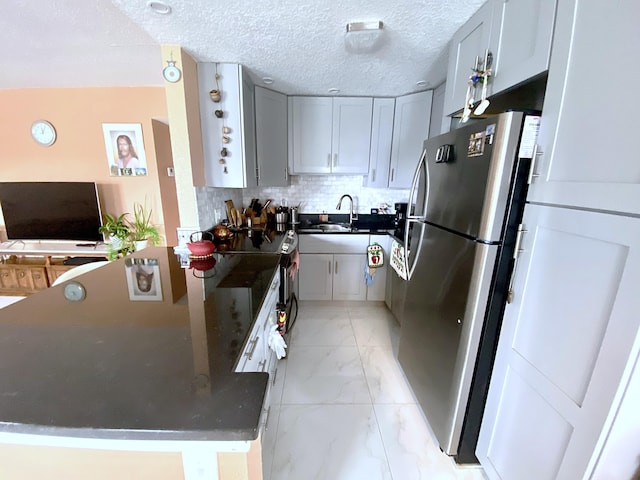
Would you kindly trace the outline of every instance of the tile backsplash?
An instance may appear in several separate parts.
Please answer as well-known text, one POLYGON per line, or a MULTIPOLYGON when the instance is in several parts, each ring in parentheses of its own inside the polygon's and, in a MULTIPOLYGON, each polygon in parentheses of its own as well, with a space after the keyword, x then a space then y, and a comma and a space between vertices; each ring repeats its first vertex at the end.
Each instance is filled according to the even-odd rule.
MULTIPOLYGON (((225 200, 232 199, 236 207, 248 206, 251 198, 259 198, 263 204, 266 199, 272 199, 275 206, 281 205, 284 199, 289 207, 300 204, 300 213, 337 213, 336 205, 343 194, 348 194, 352 196, 354 201, 354 209, 359 213, 370 213, 370 208, 377 208, 382 204, 387 203, 392 214, 394 203, 408 201, 409 189, 390 189, 363 187, 363 176, 315 175, 290 176, 290 186, 284 187, 262 187, 239 189, 204 187, 196 188, 199 215, 200 227, 204 229, 209 228, 226 217, 225 200)), ((343 204, 343 208, 340 212, 346 211, 348 204, 343 204)))

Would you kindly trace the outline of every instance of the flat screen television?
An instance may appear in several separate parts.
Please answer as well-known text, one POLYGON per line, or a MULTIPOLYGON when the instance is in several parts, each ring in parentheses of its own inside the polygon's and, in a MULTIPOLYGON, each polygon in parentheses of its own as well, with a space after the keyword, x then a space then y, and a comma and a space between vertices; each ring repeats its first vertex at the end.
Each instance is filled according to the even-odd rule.
POLYGON ((57 240, 99 242, 105 240, 99 230, 102 220, 96 185, 94 182, 0 182, 0 206, 4 220, 8 240, 57 240))

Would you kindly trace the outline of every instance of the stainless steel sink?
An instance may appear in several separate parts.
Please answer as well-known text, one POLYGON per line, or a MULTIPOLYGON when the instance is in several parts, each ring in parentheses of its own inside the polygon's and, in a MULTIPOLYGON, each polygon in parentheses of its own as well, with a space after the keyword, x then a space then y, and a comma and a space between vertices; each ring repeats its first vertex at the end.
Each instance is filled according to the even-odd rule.
POLYGON ((347 232, 351 231, 351 229, 348 225, 334 224, 320 224, 315 226, 320 230, 329 231, 347 232))
POLYGON ((351 232, 352 230, 349 225, 337 224, 316 224, 300 229, 301 232, 351 232))

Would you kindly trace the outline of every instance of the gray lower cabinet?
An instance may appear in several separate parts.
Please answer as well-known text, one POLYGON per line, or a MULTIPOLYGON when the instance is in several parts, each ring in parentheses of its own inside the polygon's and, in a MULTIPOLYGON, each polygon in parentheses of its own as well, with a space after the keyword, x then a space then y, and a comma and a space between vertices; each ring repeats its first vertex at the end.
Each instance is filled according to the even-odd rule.
MULTIPOLYGON (((525 207, 523 223, 525 227, 513 283, 513 301, 506 308, 476 453, 489 479, 571 480, 581 478, 613 478, 592 476, 593 465, 598 459, 623 393, 627 388, 640 348, 640 298, 637 293, 640 282, 640 218, 551 206, 530 204, 525 207)), ((637 467, 638 444, 631 435, 624 442, 610 445, 616 450, 633 444, 627 458, 620 457, 617 464, 628 469, 628 475, 618 474, 615 478, 633 478, 637 467)), ((637 414, 634 427, 637 441, 637 414)))
MULTIPOLYGON (((270 376, 261 416, 260 431, 267 427, 270 410, 270 392, 276 378, 278 360, 274 351, 268 346, 268 341, 273 325, 277 325, 277 305, 280 281, 277 273, 270 285, 261 309, 255 322, 236 368, 236 372, 267 372, 270 376)), ((238 308, 244 308, 240 304, 238 308)))
POLYGON ((369 243, 369 235, 335 234, 312 234, 299 236, 300 265, 299 276, 299 300, 339 300, 362 301, 367 299, 367 291, 364 272, 367 262, 366 250, 369 243))

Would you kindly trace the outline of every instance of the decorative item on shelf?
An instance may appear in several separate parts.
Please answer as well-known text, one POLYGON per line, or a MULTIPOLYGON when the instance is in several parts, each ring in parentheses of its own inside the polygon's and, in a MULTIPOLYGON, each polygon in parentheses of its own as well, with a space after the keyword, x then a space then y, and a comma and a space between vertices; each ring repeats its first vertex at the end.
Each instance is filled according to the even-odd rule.
POLYGON ((225 241, 233 237, 233 233, 227 225, 221 223, 214 227, 213 232, 214 238, 218 241, 225 241))
POLYGON ((129 214, 128 213, 124 213, 116 217, 110 214, 105 214, 103 223, 98 231, 110 239, 107 248, 108 260, 114 260, 120 256, 128 254, 130 251, 130 245, 129 240, 130 230, 127 218, 129 214))
POLYGON ((211 256, 215 250, 215 246, 213 242, 214 238, 211 232, 203 231, 195 232, 190 235, 190 242, 187 243, 187 246, 192 255, 190 256, 204 257, 211 256))
POLYGON ((490 102, 487 98, 487 86, 492 73, 491 67, 493 58, 492 54, 487 48, 483 62, 476 55, 475 65, 472 69, 472 74, 469 78, 468 85, 463 113, 461 120, 462 123, 467 122, 472 112, 476 115, 482 115, 488 107, 490 102), (480 82, 482 85, 482 92, 480 102, 476 108, 472 110, 475 103, 475 98, 476 88, 480 82))
POLYGON ((160 243, 161 239, 158 228, 151 223, 152 208, 147 208, 146 199, 144 204, 134 203, 133 220, 128 224, 131 232, 131 239, 135 246, 135 252, 144 248, 149 244, 154 245, 160 243))

